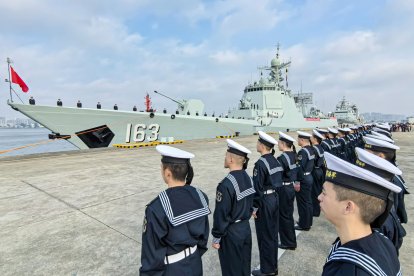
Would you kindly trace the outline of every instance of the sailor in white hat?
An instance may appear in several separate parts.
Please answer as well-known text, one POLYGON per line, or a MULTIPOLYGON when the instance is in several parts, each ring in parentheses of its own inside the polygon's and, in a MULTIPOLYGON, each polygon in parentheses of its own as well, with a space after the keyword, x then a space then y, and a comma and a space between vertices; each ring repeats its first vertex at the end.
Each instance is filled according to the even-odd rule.
POLYGON ((212 247, 218 250, 222 275, 250 275, 251 267, 251 259, 252 239, 249 221, 252 212, 254 193, 253 181, 246 171, 248 159, 248 155, 252 152, 232 139, 227 139, 227 150, 224 162, 224 167, 229 169, 229 173, 218 185, 216 191, 216 204, 213 217, 213 225, 212 232, 213 238, 212 247))
POLYGON ((346 161, 351 162, 350 153, 350 149, 348 140, 347 136, 350 130, 349 128, 338 128, 338 141, 337 156, 342 159, 346 161))
MULTIPOLYGON (((356 165, 372 172, 383 178, 388 181, 391 181, 394 175, 401 175, 402 173, 400 169, 384 159, 371 153, 366 150, 359 148, 356 149, 357 157, 356 165)), ((387 201, 387 209, 389 209, 389 214, 386 218, 382 218, 383 222, 378 219, 376 222, 377 225, 371 225, 374 227, 379 228, 377 229, 391 240, 395 247, 398 255, 399 249, 403 242, 403 237, 407 234, 401 223, 396 212, 396 210, 393 204, 393 198, 387 201)))
POLYGON ((209 227, 208 216, 210 212, 207 196, 200 190, 190 185, 193 177, 193 171, 190 161, 195 155, 180 149, 164 145, 160 145, 155 148, 162 155, 161 164, 162 162, 161 173, 163 178, 168 187, 146 206, 144 221, 142 228, 142 242, 140 275, 186 275, 190 270, 193 275, 203 275, 201 256, 206 252, 209 233, 209 227))
POLYGON ((253 179, 256 192, 253 206, 254 210, 253 215, 255 219, 256 232, 259 250, 260 268, 252 271, 252 275, 277 275, 278 267, 278 247, 279 215, 279 199, 276 190, 283 186, 282 176, 283 170, 281 165, 274 156, 274 148, 278 143, 274 138, 262 131, 258 131, 259 137, 256 148, 257 152, 259 152, 261 156, 255 164, 253 171, 253 179))
MULTIPOLYGON (((364 137, 365 144, 364 148, 370 152, 390 162, 394 165, 396 165, 396 151, 400 149, 397 145, 389 143, 385 141, 369 137, 364 137)), ((406 187, 405 182, 401 175, 395 175, 392 182, 402 189, 401 193, 395 194, 394 203, 397 213, 401 223, 408 223, 408 218, 405 206, 405 194, 409 194, 407 186, 406 187)))
POLYGON ((399 260, 392 242, 381 234, 372 230, 371 226, 388 214, 387 203, 393 192, 400 192, 400 188, 379 176, 358 166, 353 165, 326 152, 325 157, 327 166, 326 181, 323 186, 323 191, 319 197, 321 209, 327 219, 334 225, 339 236, 333 245, 323 269, 323 275, 401 275, 399 260))
POLYGON ((311 135, 308 133, 300 131, 297 131, 298 137, 298 145, 302 147, 298 153, 298 168, 297 181, 294 185, 299 217, 299 219, 295 228, 296 230, 309 231, 312 225, 313 221, 312 194, 312 187, 314 183, 312 172, 314 168, 315 160, 315 149, 311 145, 310 139, 311 135))
POLYGON ((294 143, 296 140, 290 136, 282 132, 279 132, 278 149, 283 153, 277 158, 283 169, 283 176, 282 174, 283 187, 276 189, 279 196, 279 235, 280 241, 279 248, 293 250, 295 250, 297 246, 295 231, 294 226, 295 225, 293 216, 294 210, 294 205, 295 193, 293 185, 297 180, 297 155, 294 143))
POLYGON ((325 152, 331 152, 332 148, 332 142, 329 138, 329 131, 325 129, 317 129, 315 130, 323 136, 323 138, 320 144, 325 152))
POLYGON ((312 135, 310 139, 313 147, 315 151, 315 166, 312 172, 313 181, 314 183, 312 187, 312 193, 313 217, 319 217, 320 213, 320 208, 319 204, 318 197, 322 190, 322 186, 324 182, 325 168, 324 154, 324 150, 321 145, 324 136, 314 129, 312 132, 312 135))
POLYGON ((338 149, 339 145, 337 135, 338 135, 338 131, 337 129, 328 127, 328 131, 329 141, 330 139, 332 146, 331 144, 331 149, 330 153, 331 153, 336 156, 338 156, 338 149))

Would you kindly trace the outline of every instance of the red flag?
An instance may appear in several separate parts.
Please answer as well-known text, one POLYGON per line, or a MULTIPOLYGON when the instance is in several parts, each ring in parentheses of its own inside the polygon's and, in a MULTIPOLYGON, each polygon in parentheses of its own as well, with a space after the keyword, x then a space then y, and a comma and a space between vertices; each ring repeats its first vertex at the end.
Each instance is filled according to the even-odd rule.
POLYGON ((14 71, 13 67, 10 66, 11 70, 11 82, 19 85, 21 88, 23 92, 27 93, 29 89, 25 82, 24 82, 18 74, 14 71))

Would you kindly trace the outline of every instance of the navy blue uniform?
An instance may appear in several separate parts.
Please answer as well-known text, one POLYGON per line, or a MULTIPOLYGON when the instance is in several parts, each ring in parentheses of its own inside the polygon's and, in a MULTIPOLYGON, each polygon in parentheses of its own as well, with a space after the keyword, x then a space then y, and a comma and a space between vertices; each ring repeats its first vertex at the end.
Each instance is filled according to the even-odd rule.
POLYGON ((334 154, 332 150, 332 145, 333 147, 332 141, 329 139, 324 139, 323 141, 322 139, 321 145, 324 151, 324 152, 328 152, 332 154, 334 154))
POLYGON ((395 249, 390 241, 385 236, 375 231, 367 237, 347 242, 345 245, 341 245, 339 238, 335 241, 332 247, 324 266, 322 275, 328 276, 335 275, 341 275, 345 276, 354 275, 362 276, 375 275, 401 275, 400 264, 395 249))
POLYGON ((260 261, 260 269, 262 273, 275 273, 278 268, 277 264, 278 256, 278 242, 279 220, 279 201, 276 189, 282 186, 282 167, 275 157, 271 154, 264 154, 255 164, 253 174, 254 187, 256 191, 253 205, 257 210, 255 222, 259 251, 260 261))
POLYGON ((339 154, 339 149, 340 145, 338 141, 338 139, 339 138, 335 137, 329 140, 333 141, 332 142, 332 151, 331 153, 338 157, 340 157, 339 154))
POLYGON ((401 222, 402 223, 406 223, 408 222, 407 211, 406 213, 404 198, 405 194, 409 194, 407 187, 405 184, 405 182, 401 176, 394 176, 392 180, 392 182, 403 190, 399 193, 394 195, 394 205, 396 209, 396 212, 401 222))
POLYGON ((293 216, 294 210, 294 204, 295 192, 293 187, 293 183, 297 180, 297 174, 296 153, 292 151, 282 153, 277 159, 283 168, 282 180, 283 182, 283 187, 277 188, 277 192, 279 196, 279 231, 280 243, 284 246, 293 248, 297 246, 294 225, 294 220, 293 216))
POLYGON ((398 256, 399 250, 403 242, 403 238, 406 236, 406 232, 402 225, 401 224, 399 219, 396 213, 394 206, 392 206, 392 207, 387 218, 383 224, 378 230, 380 232, 386 236, 393 244, 396 250, 398 256))
POLYGON ((348 143, 345 138, 346 137, 342 137, 338 139, 337 156, 338 157, 344 160, 349 162, 348 153, 348 143))
POLYGON ((315 154, 315 149, 311 146, 304 146, 298 153, 298 170, 297 179, 300 183, 300 192, 295 192, 297 203, 299 218, 298 224, 300 228, 309 229, 312 225, 313 218, 312 195, 312 191, 313 181, 312 172, 314 168, 315 154))
POLYGON ((160 195, 148 204, 145 211, 145 216, 143 225, 142 242, 141 262, 140 275, 203 275, 201 257, 207 250, 207 245, 209 233, 209 229, 208 214, 210 214, 207 196, 198 189, 188 185, 170 188, 160 193, 160 195))
POLYGON ((244 170, 231 171, 219 184, 216 193, 216 206, 214 212, 214 221, 212 230, 213 240, 214 243, 220 243, 219 254, 222 276, 233 275, 237 276, 250 275, 251 269, 251 254, 252 242, 251 231, 249 221, 252 213, 253 203, 253 197, 255 192, 252 179, 244 170))
POLYGON ((318 217, 320 214, 320 207, 318 197, 322 191, 322 186, 325 180, 324 176, 326 171, 325 166, 324 155, 324 151, 321 145, 316 145, 312 147, 315 149, 315 166, 312 172, 314 183, 312 187, 312 198, 313 212, 313 216, 318 217))

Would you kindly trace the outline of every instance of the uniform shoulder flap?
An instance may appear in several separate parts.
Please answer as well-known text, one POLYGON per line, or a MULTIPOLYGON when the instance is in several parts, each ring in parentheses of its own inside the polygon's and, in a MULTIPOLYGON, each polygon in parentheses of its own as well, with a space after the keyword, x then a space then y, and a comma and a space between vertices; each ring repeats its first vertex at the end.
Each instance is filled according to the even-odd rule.
POLYGON ((206 199, 203 193, 198 189, 191 186, 185 186, 180 188, 168 189, 160 193, 159 198, 164 211, 170 222, 174 227, 179 225, 209 214, 211 213, 206 199), (183 204, 184 201, 187 204, 183 204))
MULTIPOLYGON (((244 189, 239 186, 241 186, 236 178, 236 177, 229 173, 226 177, 232 184, 234 188, 236 194, 237 202, 245 197, 255 193, 255 191, 252 178, 246 174, 248 181, 248 183, 243 183, 245 184, 241 187, 244 187, 244 189)), ((241 179, 239 179, 239 181, 242 181, 247 178, 243 178, 243 180, 241 179)))

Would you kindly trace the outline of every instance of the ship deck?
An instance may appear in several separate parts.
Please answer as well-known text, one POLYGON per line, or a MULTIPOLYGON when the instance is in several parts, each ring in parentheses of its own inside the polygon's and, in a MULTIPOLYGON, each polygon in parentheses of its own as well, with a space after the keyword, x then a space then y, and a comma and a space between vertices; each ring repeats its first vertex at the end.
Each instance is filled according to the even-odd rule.
MULTIPOLYGON (((161 191, 166 188, 160 174, 160 157, 153 148, 146 147, 135 149, 116 149, 112 148, 15 157, 4 157, 0 159, 0 275, 137 275, 140 266, 141 230, 145 205, 161 191)), ((320 275, 323 265, 331 244, 336 237, 335 230, 323 216, 314 219, 314 225, 309 232, 300 233, 298 237, 298 248, 294 251, 282 252, 279 262, 279 275, 320 275)), ((194 184, 206 192, 210 200, 210 208, 214 210, 216 185, 227 173, 222 164, 226 148, 225 139, 210 139, 189 141, 176 146, 195 153, 196 157, 192 163, 195 170, 194 184)), ((414 161, 414 133, 396 133, 392 135, 401 149, 398 154, 398 160, 406 181, 410 189, 414 180, 414 171, 409 167, 414 161)), ((414 205, 413 194, 409 194, 405 200, 409 218, 409 224, 404 226, 407 232, 400 254, 402 272, 407 274, 414 271, 412 256, 414 245, 414 205)), ((210 248, 203 257, 204 275, 220 275, 218 253, 210 248)), ((254 224, 251 219, 253 235, 252 266, 257 266, 259 262, 258 250, 254 232, 254 224)), ((234 138, 250 149, 255 149, 257 136, 234 138)), ((254 162, 259 157, 258 153, 252 153, 248 171, 251 175, 254 162)), ((212 214, 210 220, 212 226, 212 214)))

